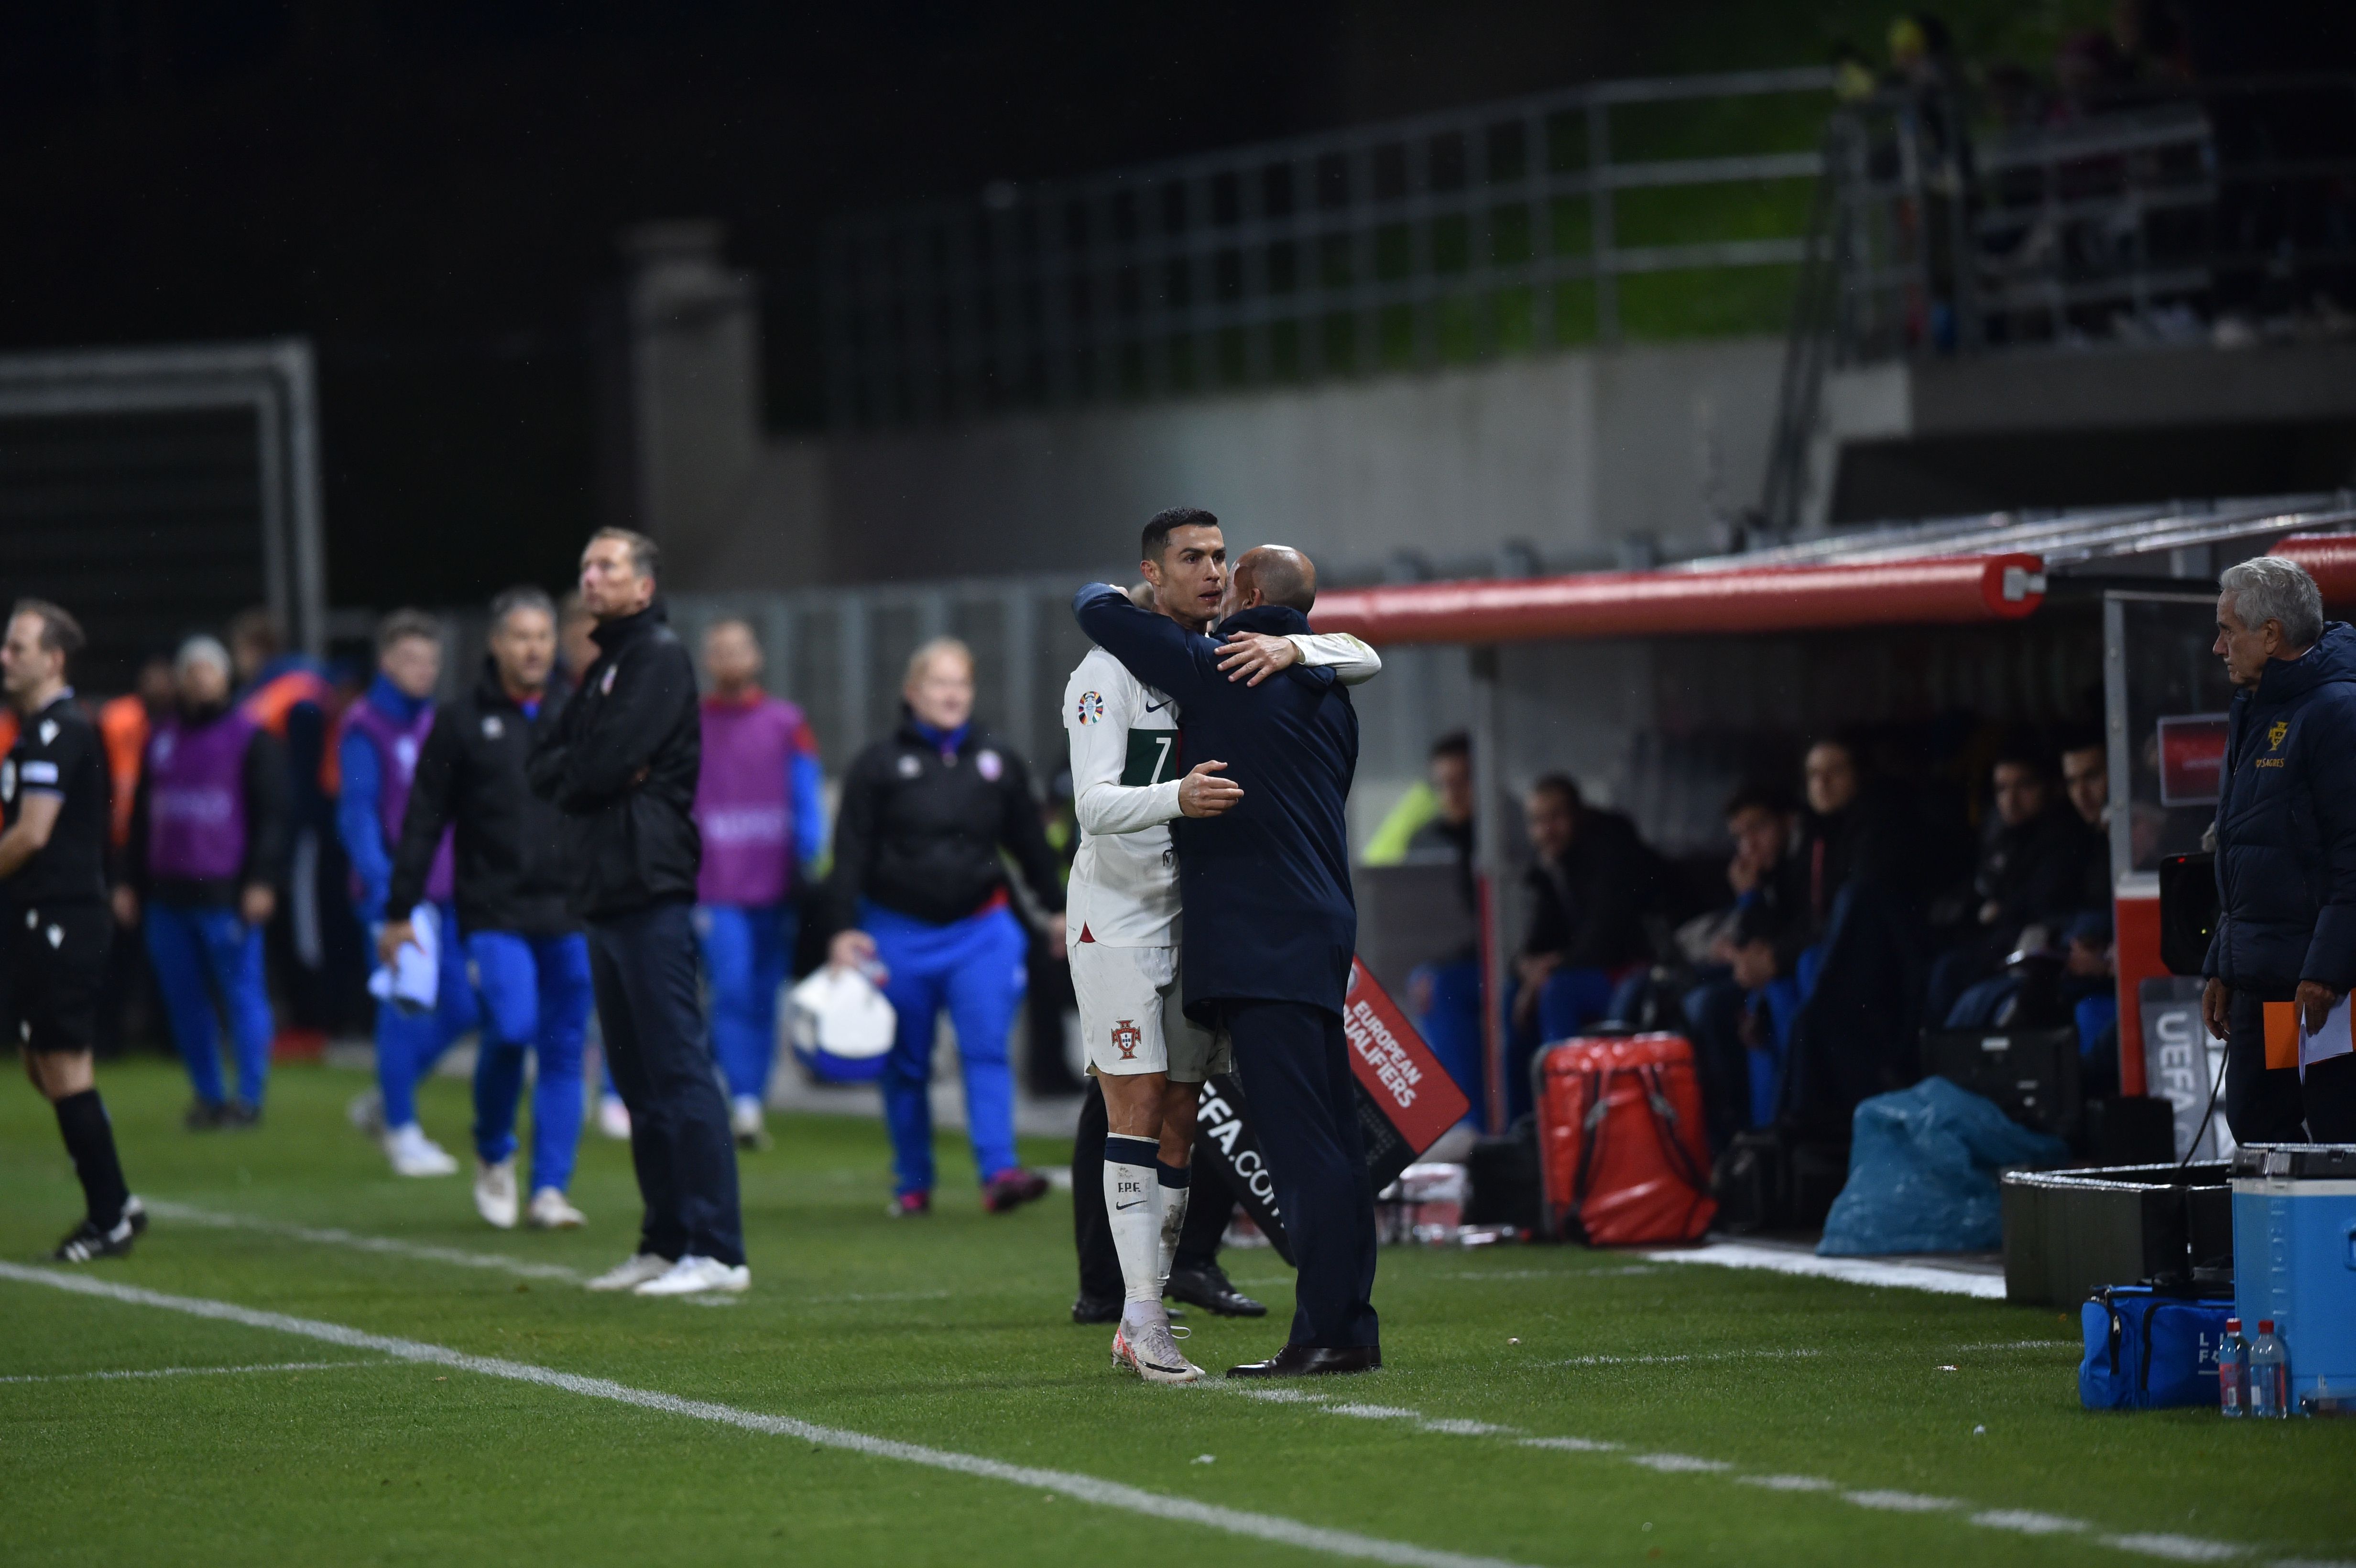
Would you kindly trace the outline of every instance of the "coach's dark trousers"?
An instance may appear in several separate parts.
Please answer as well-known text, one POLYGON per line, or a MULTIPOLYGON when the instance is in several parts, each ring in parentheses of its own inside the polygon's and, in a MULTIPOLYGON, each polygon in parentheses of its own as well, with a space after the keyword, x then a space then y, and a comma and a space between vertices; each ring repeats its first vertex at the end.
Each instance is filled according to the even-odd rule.
POLYGON ((734 1148, 701 1008, 697 948, 688 902, 673 901, 587 923, 592 976, 606 1057, 617 1090, 630 1112, 632 1158, 646 1209, 639 1250, 670 1259, 694 1253, 734 1265, 744 1263, 734 1148))
POLYGON ((1296 1309, 1290 1342, 1315 1348, 1341 1349, 1379 1345, 1378 1321, 1370 1299, 1377 1263, 1375 1215, 1343 1024, 1336 1013, 1304 1003, 1247 1000, 1223 1003, 1223 1016, 1232 1034, 1238 1077, 1248 1096, 1297 1268, 1296 1309))
POLYGON ((2237 1144, 2356 1141, 2356 1056, 2343 1056, 2309 1065, 2303 1083, 2297 1069, 2266 1067, 2263 1006, 2267 998, 2255 989, 2237 988, 2231 992, 2223 1115, 2237 1144))

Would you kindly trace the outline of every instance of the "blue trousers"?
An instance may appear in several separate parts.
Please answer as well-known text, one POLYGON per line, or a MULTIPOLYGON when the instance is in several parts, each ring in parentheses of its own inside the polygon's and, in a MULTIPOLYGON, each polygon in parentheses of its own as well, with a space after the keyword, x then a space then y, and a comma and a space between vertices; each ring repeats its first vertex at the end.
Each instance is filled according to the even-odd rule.
POLYGON ((588 923, 591 971, 607 1057, 619 1093, 630 1113, 632 1161, 646 1208, 638 1250, 671 1260, 692 1253, 734 1266, 744 1262, 734 1147, 704 1027, 691 907, 682 901, 660 903, 588 923))
POLYGON ((229 906, 150 903, 144 913, 146 942, 176 1043, 188 1072, 198 1100, 217 1106, 226 1098, 220 1068, 216 1006, 226 1015, 236 1060, 238 1097, 259 1108, 265 1091, 273 1029, 264 979, 262 929, 247 925, 237 910, 229 906))
POLYGON ((1445 1071, 1472 1104, 1471 1118, 1477 1120, 1482 1114, 1484 1072, 1481 1009, 1482 973, 1477 959, 1461 959, 1451 962, 1419 965, 1410 977, 1410 987, 1428 996, 1428 1008, 1416 1020, 1419 1031, 1445 1071))
POLYGON ((732 1098, 764 1099, 776 1052, 777 995, 787 977, 798 930, 798 914, 791 903, 765 906, 703 905, 695 912, 711 996, 712 1045, 732 1098))
POLYGON ((477 932, 466 937, 466 950, 476 968, 485 1019, 474 1083, 476 1149, 482 1159, 494 1165, 512 1157, 519 1145, 513 1131, 521 1094, 526 1051, 537 1055, 530 1190, 568 1188, 584 1114, 584 1046, 592 997, 586 939, 579 933, 533 937, 507 932, 477 932))
POLYGON ((980 1177, 984 1180, 1016 1168, 1012 1079, 1008 1058, 1008 1032, 1027 985, 1027 933, 1011 911, 1001 907, 938 926, 869 903, 862 903, 861 927, 872 936, 889 977, 884 991, 897 1015, 897 1037, 879 1082, 894 1154, 897 1192, 929 1191, 935 1184, 928 1088, 937 1017, 946 1006, 957 1035, 969 1137, 980 1177))
POLYGON ((438 904, 439 933, 436 1004, 432 1010, 410 1013, 383 1001, 378 1004, 376 1026, 377 1063, 384 1126, 395 1129, 416 1121, 415 1090, 451 1043, 477 1026, 477 1008, 453 904, 438 904))
POLYGON ((1504 1004, 1507 1027, 1506 1098, 1508 1125, 1533 1110, 1532 1060, 1541 1046, 1580 1036, 1586 1026, 1606 1016, 1614 990, 1609 974, 1601 968, 1566 966, 1555 969, 1540 986, 1533 1027, 1515 1029, 1512 1024, 1520 988, 1519 979, 1509 975, 1504 1004))

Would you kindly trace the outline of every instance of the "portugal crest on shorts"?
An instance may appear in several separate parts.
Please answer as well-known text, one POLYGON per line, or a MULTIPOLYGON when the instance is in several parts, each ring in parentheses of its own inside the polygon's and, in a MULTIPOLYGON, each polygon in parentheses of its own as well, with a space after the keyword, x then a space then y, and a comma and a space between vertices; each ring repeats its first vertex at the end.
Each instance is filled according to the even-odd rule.
POLYGON ((1124 1019, 1117 1022, 1110 1031, 1111 1043, 1118 1049, 1123 1061, 1135 1061, 1137 1050, 1142 1043, 1141 1030, 1131 1020, 1124 1019))

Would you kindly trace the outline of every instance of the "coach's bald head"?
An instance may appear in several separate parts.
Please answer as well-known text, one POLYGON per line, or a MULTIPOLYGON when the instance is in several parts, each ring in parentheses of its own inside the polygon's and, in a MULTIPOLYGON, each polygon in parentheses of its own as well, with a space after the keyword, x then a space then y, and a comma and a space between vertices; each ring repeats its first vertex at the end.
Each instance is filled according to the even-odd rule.
POLYGON ((1250 549, 1233 564, 1225 613, 1264 604, 1282 605, 1307 613, 1314 604, 1317 579, 1313 562, 1300 550, 1281 545, 1266 545, 1250 549))

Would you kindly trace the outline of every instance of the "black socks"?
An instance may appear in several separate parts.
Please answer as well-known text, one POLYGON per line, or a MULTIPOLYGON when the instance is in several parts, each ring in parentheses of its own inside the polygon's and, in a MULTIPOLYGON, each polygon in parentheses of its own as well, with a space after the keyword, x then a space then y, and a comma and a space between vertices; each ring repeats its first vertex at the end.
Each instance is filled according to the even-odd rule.
POLYGON ((61 1098, 53 1104, 62 1137, 85 1192, 89 1220, 101 1229, 110 1231, 120 1222, 128 1190, 119 1162, 111 1126, 98 1092, 94 1088, 61 1098))

